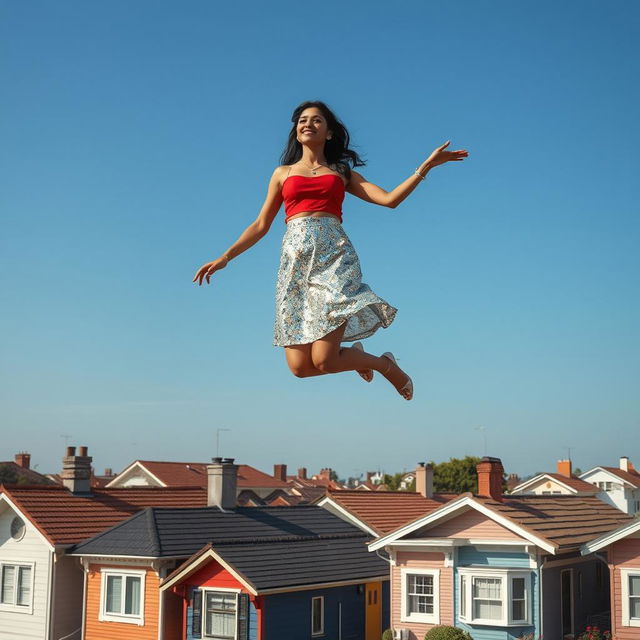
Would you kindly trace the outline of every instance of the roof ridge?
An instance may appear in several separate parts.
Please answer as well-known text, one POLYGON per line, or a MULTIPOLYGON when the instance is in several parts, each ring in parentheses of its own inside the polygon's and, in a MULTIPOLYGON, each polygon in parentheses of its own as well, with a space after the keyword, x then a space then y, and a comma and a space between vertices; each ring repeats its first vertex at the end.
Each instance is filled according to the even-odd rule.
POLYGON ((158 534, 154 507, 148 507, 143 510, 147 512, 147 522, 149 529, 149 534, 154 546, 154 553, 156 557, 162 556, 162 545, 158 534))
POLYGON ((354 539, 369 538, 372 537, 365 532, 356 531, 348 533, 307 535, 295 536, 297 535, 265 537, 239 538, 226 538, 220 542, 212 541, 208 543, 215 549, 217 547, 244 544, 266 544, 288 542, 299 542, 325 540, 354 539))

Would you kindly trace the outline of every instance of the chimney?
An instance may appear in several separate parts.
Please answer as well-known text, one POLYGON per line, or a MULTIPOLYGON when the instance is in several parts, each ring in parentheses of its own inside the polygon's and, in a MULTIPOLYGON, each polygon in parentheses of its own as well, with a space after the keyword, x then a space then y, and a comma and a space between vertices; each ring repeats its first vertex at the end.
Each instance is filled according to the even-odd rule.
POLYGON ((557 473, 564 476, 569 478, 573 477, 572 470, 572 464, 571 460, 564 459, 566 460, 561 460, 557 461, 557 473))
POLYGON ((484 456, 476 467, 478 478, 478 495, 482 497, 490 498, 501 503, 503 499, 502 492, 502 486, 504 469, 500 459, 492 457, 484 456))
POLYGON ((277 479, 286 482, 287 480, 287 464, 274 464, 274 469, 273 476, 277 479))
POLYGON ((416 491, 426 498, 433 498, 433 468, 430 464, 426 465, 424 462, 420 462, 416 468, 415 477, 416 491))
POLYGON ((299 468, 297 473, 297 477, 301 479, 307 479, 307 469, 304 467, 300 467, 302 468, 299 468))
POLYGON ((107 477, 111 477, 114 475, 113 472, 112 468, 105 468, 104 472, 104 476, 107 477))
POLYGON ((630 467, 629 458, 626 456, 621 456, 619 462, 619 468, 624 471, 627 472, 631 469, 628 468, 630 467))
POLYGON ((208 497, 207 502, 208 506, 217 506, 224 511, 235 509, 237 496, 237 485, 238 465, 234 464, 234 458, 223 458, 217 457, 212 459, 212 464, 207 465, 208 485, 208 497))
POLYGON ((375 472, 367 471, 366 474, 367 482, 370 482, 375 472))
POLYGON ((84 446, 79 447, 79 455, 76 455, 76 447, 68 446, 66 449, 66 454, 63 460, 63 467, 61 475, 63 481, 63 485, 75 495, 80 494, 87 494, 91 493, 91 467, 92 457, 88 456, 88 448, 84 446))
POLYGON ((15 463, 19 466, 25 469, 30 469, 30 454, 25 452, 22 452, 15 454, 15 463))
POLYGON ((321 479, 329 481, 331 478, 331 468, 324 468, 322 469, 321 469, 318 477, 321 479))

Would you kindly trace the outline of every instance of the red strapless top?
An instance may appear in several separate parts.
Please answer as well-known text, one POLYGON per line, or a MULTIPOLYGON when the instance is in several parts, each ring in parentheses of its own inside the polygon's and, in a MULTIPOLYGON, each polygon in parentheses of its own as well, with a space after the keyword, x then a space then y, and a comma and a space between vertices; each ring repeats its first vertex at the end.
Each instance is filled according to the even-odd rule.
POLYGON ((282 192, 285 208, 285 223, 296 213, 319 211, 335 214, 342 223, 342 204, 345 194, 345 185, 341 177, 337 174, 324 174, 311 177, 296 175, 288 176, 283 183, 282 192))

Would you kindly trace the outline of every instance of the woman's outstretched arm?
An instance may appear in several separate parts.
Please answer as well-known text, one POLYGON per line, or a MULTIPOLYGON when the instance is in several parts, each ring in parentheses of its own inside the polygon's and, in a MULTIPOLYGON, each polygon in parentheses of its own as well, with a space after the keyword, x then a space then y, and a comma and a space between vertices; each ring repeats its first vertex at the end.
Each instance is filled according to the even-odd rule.
POLYGON ((347 188, 348 192, 368 202, 392 208, 397 207, 419 184, 433 167, 452 161, 460 161, 468 156, 467 150, 448 151, 444 150, 451 142, 447 142, 441 146, 435 149, 431 155, 417 168, 415 173, 391 191, 387 191, 368 181, 359 173, 352 171, 352 176, 347 188))
POLYGON ((281 183, 282 167, 278 167, 274 172, 270 180, 266 197, 262 207, 257 217, 244 231, 235 243, 218 258, 201 266, 196 273, 193 281, 201 285, 205 279, 208 285, 213 273, 226 267, 229 261, 242 253, 254 245, 269 231, 270 227, 282 204, 283 200, 281 193, 281 183))

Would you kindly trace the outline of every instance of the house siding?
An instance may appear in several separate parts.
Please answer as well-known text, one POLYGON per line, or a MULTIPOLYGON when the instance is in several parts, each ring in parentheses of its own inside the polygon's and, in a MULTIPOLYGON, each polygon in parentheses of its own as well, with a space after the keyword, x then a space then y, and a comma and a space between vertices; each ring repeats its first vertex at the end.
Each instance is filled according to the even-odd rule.
POLYGON ((7 502, 0 502, 0 561, 11 563, 23 562, 33 564, 33 587, 31 612, 14 611, 0 607, 0 640, 32 639, 37 640, 46 639, 49 613, 49 595, 53 553, 42 537, 23 515, 17 513, 7 502), (23 539, 16 541, 11 536, 11 522, 17 514, 25 521, 26 529, 23 539))
POLYGON ((493 521, 485 515, 474 509, 470 509, 463 514, 430 528, 419 531, 411 536, 418 538, 426 536, 433 538, 476 538, 490 540, 520 540, 521 538, 505 527, 493 521))
POLYGON ((91 564, 87 578, 85 633, 85 640, 158 640, 159 578, 156 572, 149 568, 146 568, 144 596, 144 625, 135 624, 100 620, 100 610, 102 577, 101 570, 105 568, 120 570, 140 569, 140 566, 108 565, 103 565, 91 564))
POLYGON ((529 555, 523 552, 503 551, 489 551, 472 547, 463 547, 456 550, 456 565, 454 589, 454 600, 457 604, 460 598, 458 572, 458 568, 471 565, 480 566, 520 569, 528 570, 531 576, 532 616, 533 625, 513 627, 496 627, 473 625, 462 622, 458 617, 459 607, 456 606, 455 626, 467 630, 475 640, 516 640, 532 633, 537 637, 540 628, 539 611, 539 570, 531 569, 529 555))
POLYGON ((365 604, 364 589, 355 584, 341 587, 293 592, 264 596, 264 632, 261 640, 281 640, 285 639, 306 640, 363 640, 365 632, 365 604), (311 636, 311 607, 312 597, 324 596, 324 633, 319 636, 311 636))
POLYGON ((640 538, 626 538, 613 544, 610 548, 610 562, 613 566, 612 603, 612 620, 614 624, 616 640, 637 640, 640 636, 640 627, 622 626, 622 580, 621 569, 632 569, 640 571, 640 538))
POLYGON ((84 574, 77 558, 58 554, 54 566, 54 578, 52 638, 56 640, 77 631, 78 632, 68 640, 79 640, 82 621, 82 608, 84 581, 84 574))
POLYGON ((410 640, 423 640, 425 633, 436 625, 424 623, 405 622, 401 620, 402 614, 402 569, 412 568, 421 569, 439 569, 439 592, 440 596, 439 611, 440 625, 453 625, 453 603, 451 597, 453 585, 453 568, 445 566, 444 552, 427 552, 415 551, 407 552, 397 551, 395 558, 395 563, 391 571, 391 626, 395 629, 408 629, 410 640))

